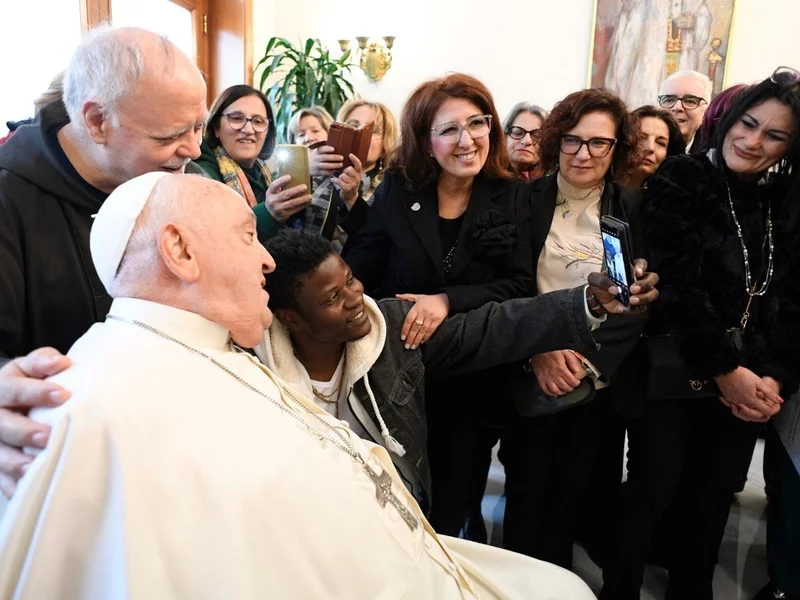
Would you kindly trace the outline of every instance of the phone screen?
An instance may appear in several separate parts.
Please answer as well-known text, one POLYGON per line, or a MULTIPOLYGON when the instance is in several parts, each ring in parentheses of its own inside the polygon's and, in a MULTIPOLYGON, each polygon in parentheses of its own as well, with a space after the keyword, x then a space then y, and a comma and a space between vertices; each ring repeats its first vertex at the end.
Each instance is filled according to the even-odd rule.
POLYGON ((601 229, 602 238, 604 250, 604 260, 608 275, 621 289, 621 298, 625 303, 629 294, 628 289, 630 286, 630 282, 628 282, 627 271, 625 264, 625 257, 623 252, 622 243, 619 237, 613 233, 603 229, 601 229))

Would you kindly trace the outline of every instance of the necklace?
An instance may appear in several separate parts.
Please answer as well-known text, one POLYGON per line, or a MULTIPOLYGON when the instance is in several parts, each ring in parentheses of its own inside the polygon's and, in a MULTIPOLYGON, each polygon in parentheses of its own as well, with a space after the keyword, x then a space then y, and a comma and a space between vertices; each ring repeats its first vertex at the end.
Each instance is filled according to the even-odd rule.
POLYGON ((456 248, 458 244, 458 240, 456 240, 446 255, 443 260, 444 270, 445 274, 449 274, 452 267, 452 261, 456 248))
POLYGON ((109 314, 106 318, 137 326, 183 347, 189 351, 206 359, 251 391, 266 399, 282 411, 296 420, 321 439, 327 440, 350 456, 353 460, 361 465, 364 472, 376 487, 376 501, 383 509, 388 502, 394 507, 408 527, 413 531, 419 526, 419 521, 392 491, 392 478, 389 472, 385 469, 379 474, 368 464, 346 436, 300 402, 288 387, 281 387, 307 415, 317 422, 316 426, 305 419, 302 415, 253 386, 215 358, 161 331, 142 322, 109 314), (322 425, 322 431, 318 426, 322 425))
MULTIPOLYGON (((340 410, 339 406, 340 398, 340 394, 342 389, 346 367, 347 366, 343 365, 336 388, 331 393, 326 395, 319 390, 312 384, 311 386, 312 392, 315 397, 326 403, 335 405, 335 418, 339 419, 340 410)), ((346 357, 344 359, 346 362, 346 357)))
MULTIPOLYGON (((742 249, 744 263, 746 292, 748 296, 748 301, 740 323, 740 327, 728 331, 738 330, 739 332, 744 331, 750 316, 750 309, 754 297, 764 295, 770 285, 773 274, 774 262, 774 249, 772 233, 771 208, 771 201, 767 199, 767 209, 765 241, 768 246, 767 269, 766 275, 762 284, 758 287, 758 281, 752 282, 749 260, 749 253, 743 235, 742 230, 735 211, 729 186, 726 180, 726 189, 731 213, 742 249)), ((762 253, 764 246, 762 241, 762 253)))

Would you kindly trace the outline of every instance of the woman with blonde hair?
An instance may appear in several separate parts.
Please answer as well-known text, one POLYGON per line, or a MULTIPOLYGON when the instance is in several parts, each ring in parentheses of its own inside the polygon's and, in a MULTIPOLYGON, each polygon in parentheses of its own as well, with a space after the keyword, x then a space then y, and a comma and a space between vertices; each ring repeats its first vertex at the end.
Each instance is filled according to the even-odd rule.
POLYGON ((289 143, 303 145, 308 148, 309 163, 311 179, 311 194, 309 202, 290 204, 284 209, 267 201, 263 209, 255 211, 260 230, 265 233, 262 242, 276 234, 283 226, 316 232, 330 241, 338 252, 342 251, 348 236, 356 232, 366 220, 368 205, 360 192, 363 169, 357 157, 350 155, 352 165, 343 170, 343 156, 334 154, 335 148, 325 144, 333 117, 320 105, 300 109, 293 116, 288 127, 287 135, 289 143), (265 227, 271 215, 277 223, 277 227, 265 227))
POLYGON ((374 102, 359 98, 355 98, 347 101, 339 111, 337 120, 358 128, 373 120, 375 124, 370 147, 366 163, 363 166, 363 172, 361 189, 364 199, 369 203, 375 189, 382 180, 384 170, 388 156, 395 148, 398 137, 398 128, 396 119, 390 109, 382 103, 374 102))

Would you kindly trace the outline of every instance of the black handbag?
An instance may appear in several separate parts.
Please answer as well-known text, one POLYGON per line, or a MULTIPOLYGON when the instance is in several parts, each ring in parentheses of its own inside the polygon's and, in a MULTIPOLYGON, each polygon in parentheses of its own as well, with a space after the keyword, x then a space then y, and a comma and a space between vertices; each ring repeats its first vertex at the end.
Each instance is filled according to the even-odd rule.
POLYGON ((688 399, 698 398, 715 398, 719 396, 719 390, 715 381, 698 378, 680 356, 678 349, 672 337, 668 334, 661 335, 651 335, 643 337, 648 361, 648 368, 646 388, 646 395, 648 400, 688 399))
POLYGON ((535 375, 515 368, 509 379, 510 393, 518 412, 525 417, 538 417, 557 413, 567 409, 587 403, 595 397, 596 392, 594 380, 587 376, 582 379, 580 385, 571 392, 565 395, 557 397, 547 395, 541 388, 535 375))

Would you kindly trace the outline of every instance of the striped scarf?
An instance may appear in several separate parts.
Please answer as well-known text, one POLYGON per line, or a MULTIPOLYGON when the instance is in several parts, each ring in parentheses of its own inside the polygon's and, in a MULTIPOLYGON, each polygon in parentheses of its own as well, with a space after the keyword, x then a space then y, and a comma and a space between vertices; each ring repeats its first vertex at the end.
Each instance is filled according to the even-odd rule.
MULTIPOLYGON (((220 144, 214 150, 215 155, 223 181, 227 185, 232 188, 240 195, 245 198, 251 208, 257 204, 255 195, 244 171, 236 161, 232 159, 220 144)), ((256 159, 256 165, 260 168, 264 175, 267 187, 272 183, 272 178, 269 170, 262 159, 256 159)))

